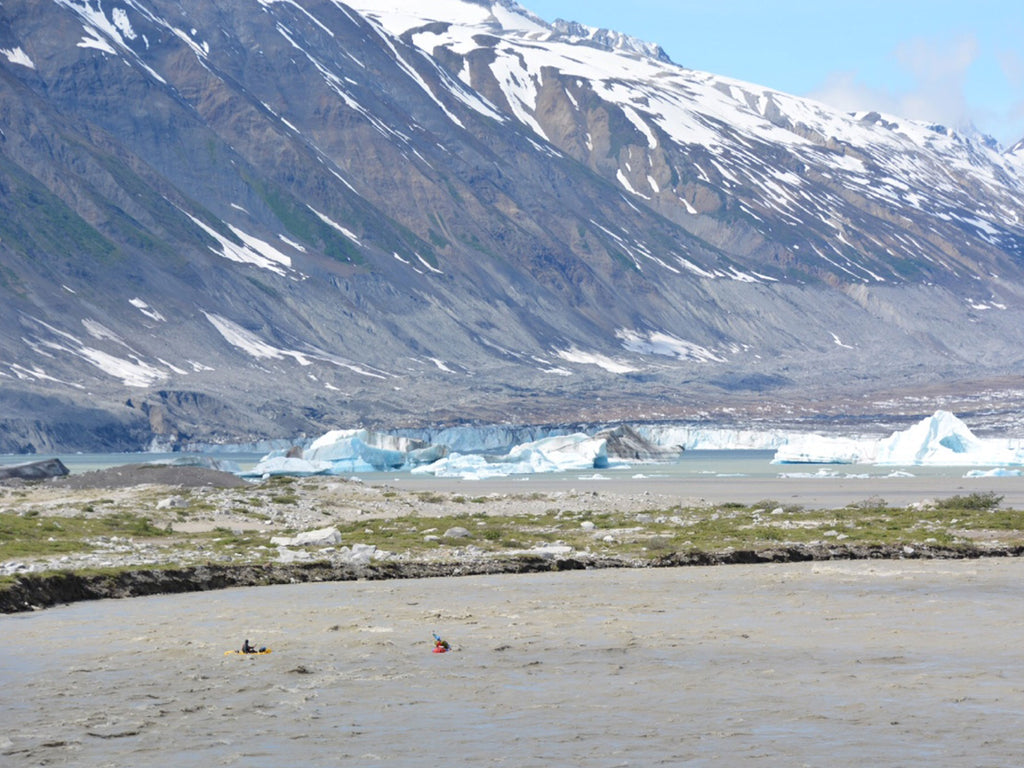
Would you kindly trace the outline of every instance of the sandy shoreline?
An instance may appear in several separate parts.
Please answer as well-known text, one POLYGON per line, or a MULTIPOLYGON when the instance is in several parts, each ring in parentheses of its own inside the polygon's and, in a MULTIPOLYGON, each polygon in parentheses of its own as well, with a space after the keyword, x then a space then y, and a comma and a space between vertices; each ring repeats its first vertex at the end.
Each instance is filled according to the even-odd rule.
MULTIPOLYGON (((817 509, 832 509, 879 499, 896 506, 904 506, 926 500, 973 493, 992 492, 1004 497, 1003 506, 1018 509, 1024 508, 1024 477, 997 477, 975 478, 953 477, 715 477, 685 478, 659 477, 655 470, 636 478, 604 476, 597 472, 590 476, 573 473, 558 475, 532 475, 527 478, 497 478, 478 480, 465 480, 402 475, 386 482, 404 490, 427 491, 431 490, 480 494, 552 493, 571 489, 592 491, 622 499, 623 504, 632 504, 629 499, 642 500, 645 496, 667 506, 697 504, 756 503, 765 499, 817 509)), ((815 469, 790 465, 783 471, 788 474, 813 473, 815 469)))
MULTIPOLYGON (((438 492, 469 495, 525 496, 531 494, 559 494, 583 492, 599 495, 620 508, 634 507, 648 497, 663 506, 732 503, 751 504, 766 500, 818 509, 832 509, 881 499, 896 507, 959 494, 992 492, 1004 497, 1004 507, 1024 508, 1024 477, 964 477, 970 467, 953 468, 945 475, 861 475, 857 465, 850 465, 830 476, 816 477, 819 465, 777 465, 775 473, 757 476, 701 475, 677 476, 661 472, 661 464, 638 464, 627 471, 571 471, 475 479, 448 478, 407 472, 318 477, 326 484, 341 483, 356 477, 367 486, 414 492, 438 492)), ((138 463, 79 473, 45 483, 28 486, 40 489, 105 489, 130 488, 145 484, 187 488, 246 487, 254 483, 223 472, 188 466, 166 466, 138 463)))

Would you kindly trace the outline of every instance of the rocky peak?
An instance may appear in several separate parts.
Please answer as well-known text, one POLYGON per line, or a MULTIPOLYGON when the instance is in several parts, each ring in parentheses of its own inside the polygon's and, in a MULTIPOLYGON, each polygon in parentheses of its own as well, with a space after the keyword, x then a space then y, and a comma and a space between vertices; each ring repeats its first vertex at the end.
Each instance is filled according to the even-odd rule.
POLYGON ((639 55, 667 63, 671 63, 671 59, 660 45, 643 41, 637 38, 612 30, 587 26, 577 22, 560 19, 556 19, 552 24, 553 29, 570 41, 588 43, 613 51, 639 55))
POLYGON ((896 116, 853 116, 770 89, 676 66, 654 48, 606 31, 546 24, 512 2, 379 0, 213 4, 200 0, 143 0, 111 5, 82 0, 3 0, 0 20, 0 450, 96 449, 292 437, 340 428, 472 423, 609 422, 629 418, 780 418, 797 411, 899 409, 897 391, 919 386, 1004 392, 1024 363, 1024 149, 1006 152, 896 116))

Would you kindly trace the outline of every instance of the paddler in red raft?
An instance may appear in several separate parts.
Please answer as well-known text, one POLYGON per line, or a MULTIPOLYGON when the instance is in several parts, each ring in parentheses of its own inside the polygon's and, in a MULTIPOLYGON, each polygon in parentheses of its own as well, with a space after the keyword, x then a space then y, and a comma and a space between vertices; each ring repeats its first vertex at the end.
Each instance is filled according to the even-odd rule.
POLYGON ((433 635, 435 640, 435 644, 433 649, 433 653, 447 653, 450 649, 450 644, 435 633, 433 635))

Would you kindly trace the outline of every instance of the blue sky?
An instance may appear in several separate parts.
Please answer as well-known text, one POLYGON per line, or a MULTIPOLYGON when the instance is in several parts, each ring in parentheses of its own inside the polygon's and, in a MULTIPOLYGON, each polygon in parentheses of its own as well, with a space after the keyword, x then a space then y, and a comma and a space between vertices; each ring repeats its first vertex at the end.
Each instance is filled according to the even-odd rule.
POLYGON ((956 127, 970 122, 1008 147, 1024 137, 1024 3, 1019 0, 866 0, 811 3, 791 0, 518 0, 521 5, 549 22, 559 18, 617 30, 661 45, 675 62, 686 67, 725 75, 796 95, 809 96, 846 110, 875 110, 956 127))

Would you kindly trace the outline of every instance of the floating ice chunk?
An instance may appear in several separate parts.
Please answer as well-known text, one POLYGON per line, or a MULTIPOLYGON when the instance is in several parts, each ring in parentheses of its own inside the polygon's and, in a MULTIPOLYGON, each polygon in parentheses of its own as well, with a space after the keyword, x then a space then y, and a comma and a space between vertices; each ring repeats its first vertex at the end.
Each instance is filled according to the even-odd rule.
POLYGON ((514 462, 528 462, 537 472, 592 468, 603 468, 608 466, 606 440, 590 437, 582 433, 578 433, 570 435, 550 437, 517 446, 510 451, 507 458, 514 462))
POLYGON ((304 455, 311 460, 333 463, 350 463, 358 459, 372 469, 400 468, 405 464, 410 441, 361 429, 331 430, 314 441, 304 455))
POLYGON ((1024 463, 1024 450, 1011 448, 1007 440, 977 438, 964 423, 950 412, 940 410, 907 430, 896 432, 884 439, 849 439, 818 436, 804 436, 794 439, 778 448, 772 463, 856 463, 890 465, 967 466, 978 465, 991 465, 1004 466, 1024 463))
POLYGON ((250 470, 241 474, 246 477, 261 477, 269 475, 305 475, 328 474, 334 475, 399 469, 431 462, 443 457, 447 450, 445 446, 428 444, 413 439, 393 436, 361 429, 329 431, 315 440, 300 456, 288 455, 283 451, 275 451, 265 456, 250 470))
POLYGON ((482 455, 466 455, 456 452, 428 465, 417 467, 412 470, 412 474, 430 474, 440 477, 460 477, 464 479, 481 479, 494 476, 500 476, 513 473, 514 470, 496 462, 490 462, 482 455))
POLYGON ((431 464, 413 469, 413 473, 430 474, 440 477, 457 477, 465 479, 481 479, 489 477, 552 472, 591 468, 608 467, 607 444, 606 439, 590 437, 582 433, 569 435, 549 437, 515 446, 505 456, 491 457, 453 453, 431 464))
POLYGON ((246 477, 261 477, 281 475, 296 476, 304 476, 326 474, 330 473, 333 467, 330 463, 309 461, 305 459, 285 456, 278 452, 264 457, 249 471, 241 474, 246 477))
POLYGON ((871 463, 866 455, 867 451, 865 444, 855 439, 812 435, 796 437, 777 449, 773 463, 821 463, 838 464, 871 463))
POLYGON ((431 445, 418 440, 375 432, 364 429, 332 430, 314 441, 306 452, 306 457, 315 460, 332 462, 339 471, 343 465, 354 463, 361 464, 365 469, 355 468, 348 471, 360 471, 397 469, 435 461, 447 454, 447 447, 440 445, 431 445))

